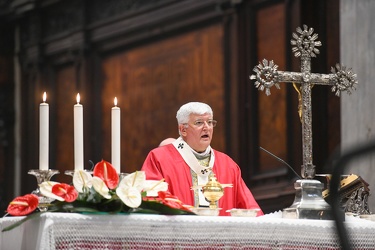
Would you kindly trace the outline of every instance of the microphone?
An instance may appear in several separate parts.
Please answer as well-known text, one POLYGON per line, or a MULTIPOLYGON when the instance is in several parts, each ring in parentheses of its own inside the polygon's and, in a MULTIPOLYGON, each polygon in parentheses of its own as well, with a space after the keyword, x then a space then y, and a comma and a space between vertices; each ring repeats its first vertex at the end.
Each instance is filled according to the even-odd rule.
POLYGON ((300 179, 302 179, 300 175, 286 162, 272 153, 260 146, 259 148, 266 152, 267 153, 272 156, 276 159, 281 162, 287 166, 288 166, 289 169, 292 170, 293 173, 300 179))

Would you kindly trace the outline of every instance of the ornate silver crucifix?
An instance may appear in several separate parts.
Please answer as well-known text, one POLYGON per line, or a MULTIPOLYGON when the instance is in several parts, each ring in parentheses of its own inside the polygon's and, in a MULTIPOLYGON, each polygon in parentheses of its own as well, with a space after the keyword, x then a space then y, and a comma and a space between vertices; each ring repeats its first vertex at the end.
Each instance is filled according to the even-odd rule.
POLYGON ((314 30, 303 24, 303 30, 299 27, 296 29, 297 33, 293 33, 293 38, 290 43, 294 46, 292 50, 294 53, 295 57, 301 57, 301 72, 295 72, 277 71, 278 66, 273 61, 269 61, 265 59, 252 70, 256 73, 249 78, 256 81, 255 86, 261 91, 265 90, 267 96, 271 94, 270 89, 274 84, 276 88, 280 89, 279 83, 284 82, 293 83, 295 88, 297 88, 300 95, 300 117, 302 124, 302 139, 303 163, 301 171, 302 177, 308 179, 313 179, 315 176, 315 167, 313 164, 312 141, 312 125, 311 102, 311 90, 314 84, 331 86, 331 90, 339 97, 341 92, 345 91, 350 95, 352 89, 355 89, 355 85, 358 84, 355 74, 349 68, 348 70, 343 66, 337 63, 335 68, 331 68, 331 74, 325 74, 311 73, 311 57, 316 57, 316 54, 319 54, 318 46, 321 46, 321 41, 316 41, 318 34, 313 34, 314 30))

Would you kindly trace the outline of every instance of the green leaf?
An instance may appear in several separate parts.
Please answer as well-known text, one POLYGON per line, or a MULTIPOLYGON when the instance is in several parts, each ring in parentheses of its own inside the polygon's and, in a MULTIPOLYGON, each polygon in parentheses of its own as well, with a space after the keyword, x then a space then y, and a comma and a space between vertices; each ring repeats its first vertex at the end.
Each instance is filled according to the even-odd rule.
POLYGON ((108 200, 102 200, 104 201, 99 204, 98 203, 97 207, 99 211, 115 213, 121 212, 122 210, 123 203, 122 202, 120 199, 112 199, 108 200))
POLYGON ((85 207, 72 207, 69 212, 85 213, 96 213, 100 211, 98 210, 93 208, 85 207))
MULTIPOLYGON (((141 209, 151 211, 157 211, 155 212, 159 214, 170 215, 195 215, 193 212, 185 210, 173 208, 163 204, 159 202, 153 201, 142 201, 142 203, 140 207, 141 209)), ((141 211, 137 211, 138 214, 141 211)))
POLYGON ((16 222, 15 223, 10 225, 10 226, 4 228, 2 231, 3 232, 9 231, 17 227, 27 221, 33 218, 40 216, 43 212, 35 212, 37 213, 33 213, 29 215, 21 220, 16 222))
POLYGON ((129 213, 133 213, 148 214, 160 214, 160 212, 155 210, 150 209, 138 208, 134 208, 131 210, 129 210, 129 213))
POLYGON ((89 191, 88 195, 86 199, 87 202, 92 203, 100 203, 103 199, 103 198, 99 193, 98 194, 92 186, 91 189, 89 191))

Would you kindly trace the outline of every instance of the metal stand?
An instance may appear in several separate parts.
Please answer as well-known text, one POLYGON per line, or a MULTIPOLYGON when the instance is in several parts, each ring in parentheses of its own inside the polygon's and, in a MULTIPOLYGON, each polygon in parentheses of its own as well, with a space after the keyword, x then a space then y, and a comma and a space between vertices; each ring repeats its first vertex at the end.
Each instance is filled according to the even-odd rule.
POLYGON ((330 205, 324 200, 322 196, 322 192, 324 184, 317 180, 302 179, 304 180, 297 180, 294 185, 296 192, 295 199, 292 205, 288 208, 284 209, 282 214, 283 218, 304 219, 326 219, 331 220, 333 218, 330 205))
POLYGON ((48 207, 50 203, 55 200, 52 198, 46 197, 41 194, 39 187, 40 184, 46 181, 50 181, 51 177, 56 174, 60 174, 58 170, 50 170, 52 169, 46 170, 42 170, 32 169, 34 170, 29 170, 28 174, 36 176, 38 188, 31 193, 37 195, 39 200, 38 209, 42 212, 48 211, 48 207))

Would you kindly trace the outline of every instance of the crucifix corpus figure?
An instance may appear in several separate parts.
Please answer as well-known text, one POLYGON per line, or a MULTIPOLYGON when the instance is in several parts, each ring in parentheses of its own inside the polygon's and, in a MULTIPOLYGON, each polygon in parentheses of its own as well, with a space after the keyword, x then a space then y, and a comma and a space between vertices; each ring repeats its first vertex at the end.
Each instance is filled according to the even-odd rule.
POLYGON ((311 73, 311 57, 316 57, 316 54, 319 54, 318 46, 321 46, 321 42, 317 41, 318 35, 313 33, 313 28, 309 28, 303 24, 303 30, 299 27, 296 29, 297 33, 293 33, 293 38, 290 45, 296 46, 292 48, 295 57, 301 57, 301 72, 296 72, 278 71, 278 66, 273 61, 269 61, 265 59, 252 70, 256 73, 249 78, 256 81, 254 86, 263 92, 264 89, 267 96, 271 94, 270 89, 274 84, 276 88, 280 89, 279 82, 293 83, 294 87, 297 91, 299 95, 299 113, 302 124, 302 143, 303 163, 301 171, 302 177, 308 179, 313 179, 315 176, 315 166, 313 165, 312 142, 312 125, 311 102, 311 89, 315 84, 331 86, 331 90, 338 96, 344 91, 350 94, 358 83, 356 74, 349 69, 339 64, 331 68, 331 74, 325 74, 311 73))

